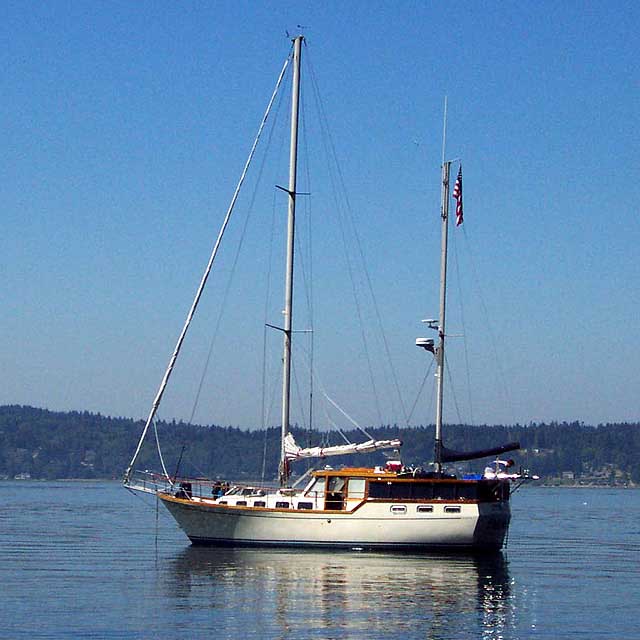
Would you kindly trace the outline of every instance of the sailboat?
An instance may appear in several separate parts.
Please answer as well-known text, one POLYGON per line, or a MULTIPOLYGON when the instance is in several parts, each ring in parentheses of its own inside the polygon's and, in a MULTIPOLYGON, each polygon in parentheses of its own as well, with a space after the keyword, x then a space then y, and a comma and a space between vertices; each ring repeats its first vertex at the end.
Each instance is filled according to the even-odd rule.
POLYGON ((195 545, 313 547, 385 550, 457 549, 496 550, 502 548, 509 526, 512 483, 522 479, 521 474, 502 472, 491 475, 459 478, 445 471, 445 463, 491 456, 519 448, 518 442, 487 450, 463 453, 447 450, 442 438, 447 249, 450 162, 442 162, 442 239, 440 317, 427 323, 437 331, 438 340, 419 338, 415 345, 432 353, 436 361, 437 394, 434 468, 428 472, 404 466, 399 453, 402 444, 399 439, 375 440, 336 446, 298 447, 290 430, 291 362, 294 249, 300 85, 300 76, 303 36, 297 36, 285 63, 203 277, 151 409, 137 447, 124 476, 124 485, 128 490, 152 493, 164 504, 191 541, 195 545), (289 184, 285 191, 288 197, 288 222, 284 310, 283 351, 281 444, 279 474, 280 486, 273 489, 243 485, 224 486, 207 479, 176 478, 167 472, 163 462, 163 474, 152 474, 135 469, 143 442, 153 424, 156 413, 213 264, 240 187, 287 66, 292 66, 292 85, 289 184), (396 458, 371 468, 357 467, 334 468, 327 466, 309 472, 306 485, 290 485, 291 465, 302 459, 317 459, 369 452, 393 449, 396 458))

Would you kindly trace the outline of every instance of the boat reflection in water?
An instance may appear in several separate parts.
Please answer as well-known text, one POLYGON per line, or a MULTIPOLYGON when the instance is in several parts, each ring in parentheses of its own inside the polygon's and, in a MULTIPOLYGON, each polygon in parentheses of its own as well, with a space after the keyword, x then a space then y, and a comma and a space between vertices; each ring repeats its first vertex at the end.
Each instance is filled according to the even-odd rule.
POLYGON ((272 638, 290 634, 294 637, 359 637, 359 632, 385 637, 400 633, 407 637, 452 638, 500 638, 511 625, 515 606, 512 596, 507 560, 500 554, 485 556, 459 555, 379 555, 371 553, 229 549, 190 547, 181 552, 171 563, 171 569, 163 580, 177 609, 184 611, 198 609, 211 624, 226 637, 242 635, 272 638))

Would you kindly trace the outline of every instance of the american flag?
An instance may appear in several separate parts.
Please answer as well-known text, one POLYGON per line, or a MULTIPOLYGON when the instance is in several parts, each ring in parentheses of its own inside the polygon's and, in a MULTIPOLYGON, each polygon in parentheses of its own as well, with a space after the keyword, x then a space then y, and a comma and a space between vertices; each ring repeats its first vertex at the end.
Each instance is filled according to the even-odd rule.
POLYGON ((454 187, 452 197, 457 200, 456 209, 456 226, 462 225, 463 219, 463 214, 462 191, 462 169, 461 164, 459 170, 457 177, 454 187))

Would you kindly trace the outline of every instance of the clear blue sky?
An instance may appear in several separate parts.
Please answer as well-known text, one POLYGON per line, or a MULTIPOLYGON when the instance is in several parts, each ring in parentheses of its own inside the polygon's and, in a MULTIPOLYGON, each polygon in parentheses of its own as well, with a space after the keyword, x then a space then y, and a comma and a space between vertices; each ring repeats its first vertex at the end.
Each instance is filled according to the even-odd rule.
MULTIPOLYGON (((0 264, 0 403, 92 411, 138 418, 147 414, 288 46, 285 34, 304 24, 310 59, 319 83, 365 251, 405 404, 411 406, 428 361, 412 344, 424 331, 418 320, 437 316, 439 174, 443 97, 449 100, 448 156, 464 159, 466 222, 453 240, 460 267, 452 269, 450 333, 467 335, 468 379, 462 339, 451 338, 449 356, 457 395, 447 395, 447 419, 482 423, 577 420, 593 423, 640 419, 639 131, 640 95, 638 29, 640 10, 636 2, 197 2, 6 2, 0 11, 2 148, 0 264), (454 271, 462 273, 462 290, 453 282, 454 271)), ((236 333, 218 342, 196 420, 245 426, 258 424, 260 411, 260 364, 263 306, 259 276, 266 269, 257 251, 269 228, 263 219, 261 235, 245 240, 249 267, 237 273, 242 295, 230 300, 236 333), (218 373, 231 360, 230 372, 218 373)), ((319 289, 336 295, 316 315, 317 366, 326 391, 362 424, 379 423, 356 350, 359 333, 347 330, 355 313, 337 292, 343 280, 331 271, 339 261, 336 226, 317 242, 319 289)), ((187 419, 194 399, 184 364, 161 415, 187 419)), ((389 378, 377 382, 384 421, 402 421, 389 378)), ((196 326, 185 360, 200 368, 211 321, 196 326)), ((433 422, 429 392, 419 403, 412 423, 433 422)), ((324 217, 321 188, 312 195, 319 218, 324 217)), ((280 300, 269 317, 277 324, 280 300)))

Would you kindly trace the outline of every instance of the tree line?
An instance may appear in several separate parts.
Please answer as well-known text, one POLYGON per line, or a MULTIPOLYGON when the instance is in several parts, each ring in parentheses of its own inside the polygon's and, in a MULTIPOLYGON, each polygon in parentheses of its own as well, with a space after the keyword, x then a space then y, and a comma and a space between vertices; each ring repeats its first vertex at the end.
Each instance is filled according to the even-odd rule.
MULTIPOLYGON (((87 412, 57 412, 26 406, 0 406, 0 478, 29 477, 35 479, 98 479, 121 478, 137 443, 145 422, 87 412)), ((445 443, 448 448, 462 451, 487 448, 518 440, 522 450, 508 454, 519 465, 543 477, 576 476, 621 479, 634 484, 640 483, 640 423, 588 425, 579 422, 512 425, 447 425, 445 443)), ((276 477, 280 445, 280 427, 261 430, 213 425, 195 425, 172 421, 157 423, 157 432, 167 470, 170 474, 271 481, 276 477)), ((367 429, 375 439, 400 438, 403 442, 401 452, 403 463, 428 469, 433 457, 434 425, 400 428, 396 424, 367 429)), ((344 440, 337 434, 293 428, 294 437, 301 446, 340 444, 344 440)), ((154 438, 152 434, 147 440, 136 465, 138 469, 161 470, 154 438)), ((384 463, 385 457, 380 452, 354 458, 332 458, 325 461, 333 466, 344 464, 372 465, 384 463)), ((455 464, 458 472, 480 472, 487 461, 478 460, 455 464)), ((363 441, 362 433, 347 430, 345 434, 350 441, 363 441)), ((294 471, 304 472, 306 462, 294 464, 294 471)))

